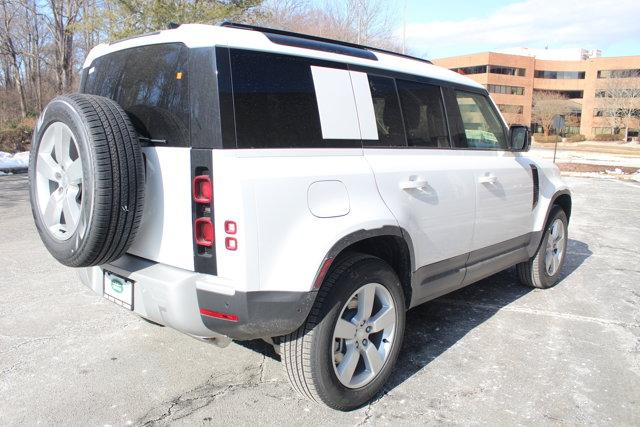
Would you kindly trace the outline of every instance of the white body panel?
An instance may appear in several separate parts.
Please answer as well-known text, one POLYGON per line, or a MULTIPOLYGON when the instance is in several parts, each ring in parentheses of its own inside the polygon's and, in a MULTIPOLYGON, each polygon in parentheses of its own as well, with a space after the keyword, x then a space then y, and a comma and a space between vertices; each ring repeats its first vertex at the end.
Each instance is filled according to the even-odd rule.
POLYGON ((193 270, 193 242, 191 204, 191 179, 190 152, 189 148, 167 147, 147 147, 142 149, 146 159, 145 204, 142 221, 135 242, 129 250, 131 254, 184 269, 193 270))
POLYGON ((408 232, 413 242, 416 267, 426 265, 468 252, 473 236, 475 213, 475 185, 473 169, 477 157, 474 153, 455 150, 404 149, 365 149, 365 155, 375 175, 380 194, 395 216, 400 226, 408 232), (411 188, 410 181, 424 183, 420 188, 411 188))
MULTIPOLYGON (((359 149, 311 149, 265 150, 214 150, 213 155, 216 207, 215 212, 216 236, 222 236, 224 220, 235 220, 238 225, 238 251, 227 251, 221 238, 217 240, 216 249, 220 276, 234 280, 238 289, 244 291, 266 290, 291 291, 309 291, 321 262, 334 244, 341 238, 357 230, 378 228, 398 224, 379 196, 371 170, 359 149), (341 182, 348 195, 349 209, 348 214, 321 218, 311 211, 308 201, 309 189, 313 190, 319 182, 341 182)), ((328 200, 319 210, 344 210, 344 202, 328 200)))
POLYGON ((476 160, 474 167, 477 200, 476 201, 476 223, 472 246, 473 251, 517 237, 522 236, 532 231, 532 204, 533 184, 529 162, 523 161, 514 153, 503 151, 478 151, 475 156, 476 160))

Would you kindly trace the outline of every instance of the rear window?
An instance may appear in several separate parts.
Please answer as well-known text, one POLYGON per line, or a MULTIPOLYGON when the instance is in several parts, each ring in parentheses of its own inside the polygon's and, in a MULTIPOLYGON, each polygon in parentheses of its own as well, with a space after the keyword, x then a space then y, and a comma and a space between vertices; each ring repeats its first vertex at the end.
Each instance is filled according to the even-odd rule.
POLYGON ((408 146, 434 148, 449 148, 449 140, 440 87, 433 85, 411 81, 396 80, 401 102, 402 113, 404 120, 408 146))
POLYGON ((143 46, 119 51, 96 59, 88 69, 83 92, 111 98, 120 104, 129 115, 138 133, 150 143, 156 145, 189 146, 189 126, 190 122, 188 80, 188 50, 183 44, 173 43, 143 46))
POLYGON ((326 141, 322 137, 318 108, 310 62, 303 58, 274 54, 240 50, 231 50, 231 60, 237 148, 294 148, 327 147, 326 141))
POLYGON ((368 77, 371 93, 378 135, 378 141, 367 141, 368 145, 373 146, 402 146, 406 145, 405 134, 395 82, 392 78, 369 75, 368 77))

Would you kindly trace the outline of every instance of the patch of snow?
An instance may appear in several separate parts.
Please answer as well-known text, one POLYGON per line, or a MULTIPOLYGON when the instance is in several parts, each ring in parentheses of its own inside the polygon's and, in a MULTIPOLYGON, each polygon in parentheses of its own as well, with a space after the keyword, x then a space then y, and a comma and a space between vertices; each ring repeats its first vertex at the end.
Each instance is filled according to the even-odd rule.
POLYGON ((608 174, 611 174, 620 175, 625 173, 619 168, 615 168, 615 170, 606 170, 607 175, 608 174))
POLYGON ((4 172, 0 170, 0 176, 13 175, 13 173, 11 172, 4 172))
POLYGON ((0 151, 0 170, 14 169, 18 169, 27 168, 29 163, 29 153, 28 151, 12 154, 5 152, 0 151))

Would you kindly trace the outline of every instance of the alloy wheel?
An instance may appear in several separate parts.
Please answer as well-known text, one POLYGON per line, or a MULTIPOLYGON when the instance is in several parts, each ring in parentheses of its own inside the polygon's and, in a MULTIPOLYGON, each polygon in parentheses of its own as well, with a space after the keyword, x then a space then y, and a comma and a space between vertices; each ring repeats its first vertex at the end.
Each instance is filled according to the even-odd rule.
POLYGON ((565 228, 564 224, 561 219, 557 218, 551 225, 545 253, 545 268, 548 275, 551 276, 555 275, 561 264, 564 255, 564 251, 566 243, 565 228))
POLYGON ((82 203, 83 169, 77 143, 69 127, 61 122, 54 122, 46 130, 37 151, 35 162, 36 174, 36 194, 40 215, 47 229, 54 238, 61 241, 68 240, 78 228, 81 222, 82 203))
POLYGON ((390 292, 383 285, 376 283, 368 283, 354 292, 343 307, 334 329, 333 340, 333 363, 335 373, 338 379, 346 388, 360 388, 372 382, 382 370, 390 354, 396 333, 396 308, 390 292))

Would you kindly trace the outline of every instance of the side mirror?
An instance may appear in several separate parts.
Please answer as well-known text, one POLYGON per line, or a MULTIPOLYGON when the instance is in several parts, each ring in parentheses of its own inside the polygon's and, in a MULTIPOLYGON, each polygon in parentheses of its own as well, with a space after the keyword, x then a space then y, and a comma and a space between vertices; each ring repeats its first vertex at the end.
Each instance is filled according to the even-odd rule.
POLYGON ((529 150, 531 143, 531 135, 528 127, 523 125, 511 125, 509 131, 509 143, 511 150, 516 151, 525 152, 529 150))

